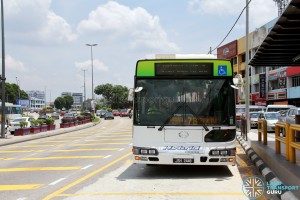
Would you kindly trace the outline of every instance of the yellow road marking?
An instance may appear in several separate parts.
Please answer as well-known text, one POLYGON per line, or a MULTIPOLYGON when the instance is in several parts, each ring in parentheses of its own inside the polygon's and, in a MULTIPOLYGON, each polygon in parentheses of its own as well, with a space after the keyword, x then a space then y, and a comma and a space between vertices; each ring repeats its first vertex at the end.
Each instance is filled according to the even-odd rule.
POLYGON ((89 140, 84 140, 87 141, 97 141, 110 140, 132 140, 132 138, 102 138, 104 139, 91 140, 93 139, 89 140))
POLYGON ((115 134, 111 135, 103 135, 99 136, 99 135, 95 137, 106 138, 113 138, 126 137, 132 137, 132 135, 118 135, 115 134))
POLYGON ((131 144, 129 143, 91 143, 93 144, 89 143, 91 144, 71 144, 71 146, 89 146, 102 145, 111 144, 109 145, 116 144, 131 144))
POLYGON ((44 150, 8 150, 6 151, 0 151, 0 153, 23 153, 38 152, 44 152, 44 150))
POLYGON ((253 176, 253 175, 250 169, 249 169, 247 164, 242 160, 238 154, 236 155, 238 159, 237 160, 237 161, 239 164, 245 171, 247 175, 247 177, 253 176))
POLYGON ((89 193, 69 194, 59 194, 55 196, 63 196, 65 197, 70 196, 120 196, 143 195, 161 195, 180 196, 234 196, 244 196, 244 193, 242 192, 105 192, 101 193, 89 193))
POLYGON ((69 152, 84 151, 94 151, 109 150, 107 151, 112 150, 118 150, 121 148, 93 148, 91 149, 78 149, 64 150, 53 150, 53 152, 69 152))
POLYGON ((46 145, 34 145, 20 146, 11 146, 7 148, 24 148, 39 147, 50 147, 59 146, 63 146, 61 145, 52 145, 54 144, 49 145, 45 144, 46 145))
POLYGON ((16 158, 0 158, 0 160, 14 160, 16 158))
POLYGON ((68 142, 80 141, 78 140, 58 140, 54 141, 50 140, 48 141, 46 141, 34 142, 31 143, 57 143, 55 142, 59 143, 63 143, 68 142))
POLYGON ((0 191, 9 190, 28 190, 40 188, 40 187, 44 185, 42 184, 26 184, 24 185, 0 185, 0 191))
POLYGON ((19 160, 47 160, 62 159, 78 159, 93 158, 102 158, 105 156, 59 156, 55 157, 50 157, 34 158, 24 158, 19 160))
POLYGON ((47 171, 64 170, 74 170, 81 169, 81 167, 79 166, 73 166, 71 167, 39 167, 23 168, 0 168, 0 172, 8 172, 25 171, 47 171))
POLYGON ((109 167, 130 156, 132 155, 131 151, 130 153, 126 154, 123 156, 115 160, 100 168, 75 181, 58 190, 53 193, 50 194, 43 199, 44 200, 48 200, 53 198, 54 197, 58 196, 63 192, 82 182, 95 175, 109 167))

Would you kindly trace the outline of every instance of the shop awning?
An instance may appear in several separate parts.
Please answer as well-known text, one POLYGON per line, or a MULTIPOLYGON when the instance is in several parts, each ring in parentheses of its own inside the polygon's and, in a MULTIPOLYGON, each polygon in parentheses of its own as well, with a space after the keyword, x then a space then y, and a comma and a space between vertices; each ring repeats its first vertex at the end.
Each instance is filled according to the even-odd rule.
POLYGON ((300 0, 292 0, 280 17, 263 42, 256 52, 253 58, 250 60, 249 65, 256 67, 257 66, 300 66, 300 0))

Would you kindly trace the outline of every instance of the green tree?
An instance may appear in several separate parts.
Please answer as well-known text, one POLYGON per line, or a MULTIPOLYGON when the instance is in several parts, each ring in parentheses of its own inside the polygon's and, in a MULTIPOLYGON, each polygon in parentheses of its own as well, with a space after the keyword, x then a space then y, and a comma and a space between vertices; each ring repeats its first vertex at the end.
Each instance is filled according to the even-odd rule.
POLYGON ((55 108, 60 109, 64 108, 66 103, 64 98, 60 97, 57 97, 54 102, 55 108))
POLYGON ((128 93, 129 91, 127 87, 126 86, 107 84, 102 84, 104 85, 100 85, 96 86, 95 91, 94 89, 95 94, 100 95, 102 95, 108 103, 112 109, 129 107, 128 106, 128 93))
MULTIPOLYGON (((27 93, 23 90, 21 90, 19 86, 17 84, 13 83, 5 83, 5 94, 6 98, 5 101, 8 102, 13 103, 15 104, 17 99, 19 99, 19 90, 20 92, 20 98, 28 99, 29 97, 27 93)), ((2 93, 1 88, 0 86, 0 93, 2 93)))
POLYGON ((71 108, 74 102, 73 97, 66 95, 68 96, 64 96, 63 98, 65 101, 65 106, 64 107, 68 110, 71 108))

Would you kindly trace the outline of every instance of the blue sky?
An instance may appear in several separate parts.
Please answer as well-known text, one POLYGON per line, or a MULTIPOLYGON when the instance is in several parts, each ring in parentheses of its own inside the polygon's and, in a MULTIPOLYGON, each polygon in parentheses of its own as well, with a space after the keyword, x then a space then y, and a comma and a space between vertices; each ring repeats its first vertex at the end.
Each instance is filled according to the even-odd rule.
MULTIPOLYGON (((100 84, 111 83, 115 85, 123 85, 129 88, 133 87, 133 80, 136 61, 139 59, 152 58, 154 54, 165 53, 195 54, 208 52, 210 47, 214 48, 221 42, 232 26, 246 4, 246 0, 233 0, 229 1, 219 0, 106 0, 4 0, 5 37, 6 53, 6 74, 7 82, 16 82, 17 76, 22 90, 46 90, 47 101, 52 101, 63 92, 79 92, 83 93, 84 77, 83 69, 87 69, 85 77, 86 83, 87 98, 91 98, 92 77, 90 48, 84 44, 91 43, 96 43, 99 45, 93 48, 94 71, 94 87, 100 84)), ((250 4, 250 32, 277 17, 277 7, 273 0, 252 0, 250 4)), ((231 33, 222 45, 245 35, 245 13, 241 18, 231 33)))

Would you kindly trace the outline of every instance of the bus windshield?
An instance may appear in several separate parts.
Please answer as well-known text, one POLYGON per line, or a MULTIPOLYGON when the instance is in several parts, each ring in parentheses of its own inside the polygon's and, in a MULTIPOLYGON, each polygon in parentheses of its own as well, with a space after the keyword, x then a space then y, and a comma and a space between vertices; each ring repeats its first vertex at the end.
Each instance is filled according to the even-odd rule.
POLYGON ((212 79, 138 79, 136 83, 137 88, 141 88, 135 94, 134 102, 135 106, 134 113, 134 125, 141 126, 169 126, 190 126, 223 125, 234 125, 235 111, 235 107, 233 89, 230 89, 231 79, 212 79))

